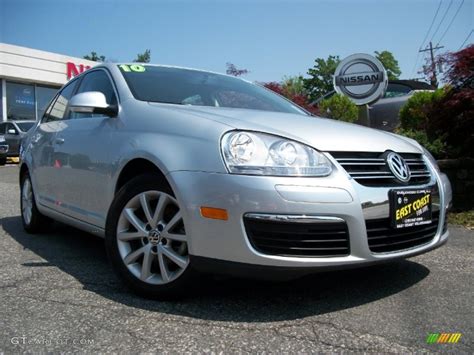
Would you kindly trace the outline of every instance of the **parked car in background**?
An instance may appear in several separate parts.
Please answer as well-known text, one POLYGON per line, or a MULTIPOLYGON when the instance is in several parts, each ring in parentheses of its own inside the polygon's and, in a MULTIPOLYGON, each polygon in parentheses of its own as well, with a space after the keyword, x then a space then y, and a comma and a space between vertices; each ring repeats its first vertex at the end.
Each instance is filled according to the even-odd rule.
POLYGON ((12 121, 0 122, 0 135, 4 136, 6 143, 9 147, 8 153, 8 157, 18 157, 19 155, 21 141, 29 130, 35 125, 36 121, 32 120, 23 120, 19 121, 12 121))
POLYGON ((0 165, 4 165, 6 164, 8 149, 9 151, 9 147, 6 143, 5 139, 3 135, 0 135, 0 165))
POLYGON ((196 281, 196 270, 268 278, 291 278, 322 270, 365 266, 420 254, 443 245, 449 236, 445 215, 451 199, 451 185, 430 154, 414 140, 361 126, 314 117, 294 104, 269 90, 236 77, 192 69, 150 65, 106 63, 95 67, 72 79, 55 96, 40 122, 23 141, 19 173, 22 222, 26 232, 34 233, 49 225, 52 218, 103 237, 113 268, 125 283, 139 294, 147 296, 168 296, 188 292, 190 283, 196 281))
MULTIPOLYGON (((369 106, 370 127, 387 131, 393 132, 399 123, 399 112, 402 107, 415 92, 420 91, 433 91, 435 88, 424 82, 412 80, 391 80, 388 84, 387 90, 384 96, 380 100, 369 106)), ((335 94, 335 91, 332 91, 315 101, 316 106, 321 101, 329 98, 335 94)))

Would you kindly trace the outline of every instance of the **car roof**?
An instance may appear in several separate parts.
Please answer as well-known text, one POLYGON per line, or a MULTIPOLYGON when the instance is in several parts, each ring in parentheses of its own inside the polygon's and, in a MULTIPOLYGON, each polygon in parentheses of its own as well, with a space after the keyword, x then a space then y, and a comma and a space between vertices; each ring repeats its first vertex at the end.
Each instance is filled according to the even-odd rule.
POLYGON ((389 84, 401 84, 409 87, 413 90, 435 90, 436 88, 427 83, 422 81, 412 80, 389 80, 389 84))

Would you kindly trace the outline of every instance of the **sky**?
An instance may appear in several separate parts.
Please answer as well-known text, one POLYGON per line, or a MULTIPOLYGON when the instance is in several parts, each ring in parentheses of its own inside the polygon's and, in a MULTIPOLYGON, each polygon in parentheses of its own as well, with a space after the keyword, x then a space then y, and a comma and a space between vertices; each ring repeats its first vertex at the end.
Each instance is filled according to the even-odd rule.
POLYGON ((138 0, 60 0, 0 0, 0 42, 12 44, 79 57, 95 51, 113 61, 130 61, 146 49, 151 49, 151 62, 225 72, 227 61, 250 71, 246 79, 263 82, 280 81, 284 76, 303 75, 313 66, 315 58, 338 55, 342 58, 354 53, 369 53, 385 50, 391 51, 399 62, 403 78, 420 77, 416 73, 428 52, 418 55, 418 50, 432 39, 434 43, 445 47, 437 52, 458 50, 466 39, 466 44, 474 43, 473 22, 474 0, 293 0, 173 0, 142 1, 138 0), (438 15, 434 17, 439 5, 438 15))

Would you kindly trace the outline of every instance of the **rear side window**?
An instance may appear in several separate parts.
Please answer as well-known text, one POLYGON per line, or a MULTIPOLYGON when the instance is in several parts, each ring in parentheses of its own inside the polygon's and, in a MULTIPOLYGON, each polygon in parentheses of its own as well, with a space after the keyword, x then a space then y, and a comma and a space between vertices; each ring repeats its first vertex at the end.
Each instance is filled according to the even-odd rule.
POLYGON ((402 84, 394 83, 389 83, 385 94, 384 97, 388 98, 395 97, 404 96, 411 92, 412 90, 410 87, 402 84))
POLYGON ((48 109, 44 117, 44 122, 56 121, 66 119, 66 112, 69 101, 72 96, 73 95, 78 82, 79 81, 75 80, 62 89, 57 98, 54 102, 51 110, 48 109))
POLYGON ((6 124, 4 123, 0 123, 0 135, 5 134, 6 124))

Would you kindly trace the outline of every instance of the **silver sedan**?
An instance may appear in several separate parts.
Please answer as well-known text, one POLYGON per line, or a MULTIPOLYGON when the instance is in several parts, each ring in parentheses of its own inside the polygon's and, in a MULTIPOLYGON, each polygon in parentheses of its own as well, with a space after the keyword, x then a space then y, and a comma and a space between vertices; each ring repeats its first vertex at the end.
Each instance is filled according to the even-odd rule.
POLYGON ((56 95, 42 118, 22 142, 20 175, 22 220, 25 230, 34 234, 47 228, 51 218, 105 238, 107 251, 114 270, 133 291, 148 297, 172 297, 184 291, 201 271, 267 278, 291 278, 321 270, 363 266, 427 252, 445 243, 448 237, 446 212, 451 200, 451 186, 429 153, 415 141, 381 131, 312 116, 292 103, 262 87, 238 78, 199 70, 132 63, 99 65, 68 82, 56 95))

